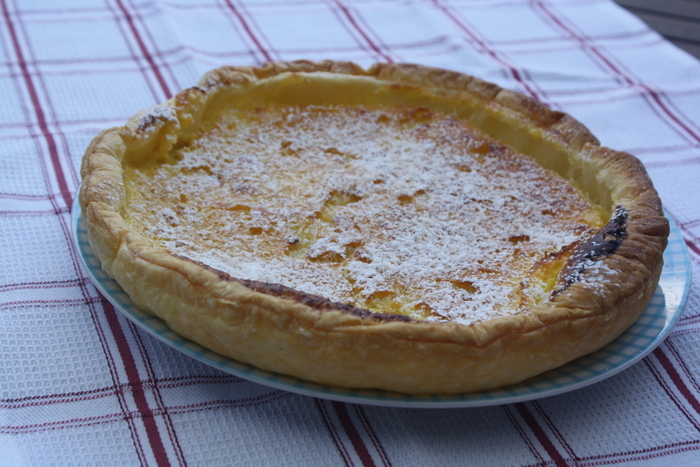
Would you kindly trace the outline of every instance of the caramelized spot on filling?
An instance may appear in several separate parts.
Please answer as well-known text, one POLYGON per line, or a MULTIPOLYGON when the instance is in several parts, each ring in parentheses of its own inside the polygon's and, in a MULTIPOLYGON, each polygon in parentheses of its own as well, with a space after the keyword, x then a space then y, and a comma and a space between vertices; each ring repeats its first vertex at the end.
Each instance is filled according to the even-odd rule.
POLYGON ((525 242, 530 240, 530 237, 527 235, 520 235, 516 236, 512 236, 508 239, 513 245, 517 244, 521 242, 525 242))
POLYGON ((479 290, 475 286, 473 282, 464 280, 451 280, 450 283, 455 287, 466 291, 470 294, 474 294, 479 290))

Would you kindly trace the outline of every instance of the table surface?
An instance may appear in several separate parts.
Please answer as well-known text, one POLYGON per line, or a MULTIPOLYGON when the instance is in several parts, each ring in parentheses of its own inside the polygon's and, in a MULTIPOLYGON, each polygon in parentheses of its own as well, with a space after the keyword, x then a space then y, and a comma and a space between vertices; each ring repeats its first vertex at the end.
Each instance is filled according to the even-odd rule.
POLYGON ((697 282, 700 247, 700 71, 693 35, 698 3, 666 1, 666 14, 652 13, 662 2, 594 0, 64 0, 0 0, 0 466, 89 465, 310 465, 403 466, 464 465, 487 466, 700 465, 700 299, 697 282), (673 255, 688 255, 693 277, 683 314, 664 342, 644 359, 615 376, 575 391, 539 399, 474 408, 420 409, 357 404, 300 395, 220 371, 166 345, 130 321, 100 293, 81 264, 81 250, 73 245, 71 208, 80 182, 80 162, 86 147, 96 134, 196 83, 205 71, 222 65, 254 65, 273 60, 351 60, 366 67, 375 62, 411 62, 465 72, 528 95, 585 123, 606 146, 632 153, 644 163, 677 230, 673 255), (665 30, 654 17, 674 20, 665 30))
POLYGON ((644 21, 648 26, 661 34, 669 41, 697 58, 700 58, 700 1, 696 0, 615 0, 617 4, 624 7, 644 21))

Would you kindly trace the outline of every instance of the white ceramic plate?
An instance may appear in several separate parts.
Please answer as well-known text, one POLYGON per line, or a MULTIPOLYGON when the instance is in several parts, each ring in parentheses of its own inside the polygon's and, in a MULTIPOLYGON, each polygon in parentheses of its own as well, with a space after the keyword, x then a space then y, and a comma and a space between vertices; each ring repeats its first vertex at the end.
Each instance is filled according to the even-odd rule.
POLYGON ((691 281, 690 261, 687 248, 677 227, 672 223, 668 246, 664 254, 664 265, 659 284, 649 306, 637 322, 617 339, 601 350, 519 384, 495 390, 461 395, 430 394, 426 395, 413 395, 377 390, 359 390, 330 387, 263 370, 220 355, 180 336, 169 329, 163 320, 147 314, 137 309, 119 285, 102 270, 89 245, 77 200, 72 209, 72 227, 75 244, 87 273, 101 293, 122 313, 140 327, 162 341, 189 356, 223 371, 260 384, 304 395, 345 402, 385 406, 424 408, 478 407, 518 402, 561 394, 593 384, 615 375, 639 361, 659 345, 671 331, 681 314, 688 295, 691 281))

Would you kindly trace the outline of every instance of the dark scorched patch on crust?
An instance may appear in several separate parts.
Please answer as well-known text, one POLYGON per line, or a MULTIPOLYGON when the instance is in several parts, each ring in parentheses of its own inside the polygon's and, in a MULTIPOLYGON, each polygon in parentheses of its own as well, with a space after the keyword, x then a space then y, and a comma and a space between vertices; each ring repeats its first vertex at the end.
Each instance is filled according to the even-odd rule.
POLYGON ((622 243, 627 233, 627 224, 628 216, 627 211, 622 205, 616 206, 612 217, 608 223, 590 238, 579 245, 574 251, 561 272, 560 277, 561 287, 552 293, 556 295, 574 283, 581 281, 583 272, 595 262, 600 260, 614 253, 622 243))

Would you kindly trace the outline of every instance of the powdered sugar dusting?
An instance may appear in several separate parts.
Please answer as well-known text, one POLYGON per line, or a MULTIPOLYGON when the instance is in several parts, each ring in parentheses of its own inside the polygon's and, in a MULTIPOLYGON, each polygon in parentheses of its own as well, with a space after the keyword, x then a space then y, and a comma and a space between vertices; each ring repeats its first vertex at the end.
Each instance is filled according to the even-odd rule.
POLYGON ((530 159, 489 138, 462 121, 420 109, 351 107, 339 108, 264 108, 247 114, 226 112, 192 144, 172 152, 173 163, 145 169, 129 169, 127 180, 131 203, 130 222, 173 253, 199 261, 237 277, 284 285, 346 303, 377 310, 402 313, 420 319, 470 323, 519 310, 528 272, 546 255, 560 251, 601 225, 596 213, 568 184, 541 168, 530 159))

